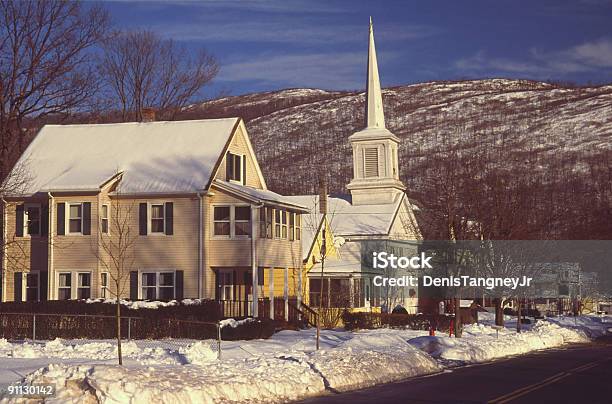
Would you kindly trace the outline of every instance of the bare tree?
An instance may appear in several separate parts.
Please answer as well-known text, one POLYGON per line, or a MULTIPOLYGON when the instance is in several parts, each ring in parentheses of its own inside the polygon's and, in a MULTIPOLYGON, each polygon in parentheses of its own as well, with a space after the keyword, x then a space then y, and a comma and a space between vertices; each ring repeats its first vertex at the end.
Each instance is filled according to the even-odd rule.
POLYGON ((0 0, 0 178, 5 178, 18 156, 22 153, 28 142, 27 119, 40 119, 52 114, 61 114, 84 108, 86 102, 96 90, 96 76, 89 62, 89 51, 104 38, 109 22, 108 15, 98 6, 83 7, 80 2, 55 0, 39 1, 0 0))
POLYGON ((121 341, 121 298, 126 295, 130 273, 134 270, 135 254, 135 243, 138 236, 133 227, 136 220, 134 215, 135 205, 131 200, 123 199, 120 195, 110 202, 109 218, 106 224, 100 222, 98 226, 98 233, 95 243, 92 247, 94 254, 108 274, 110 286, 108 293, 115 298, 116 308, 116 323, 118 351, 118 359, 120 366, 122 362, 121 341))
POLYGON ((110 106, 120 110, 122 120, 142 120, 142 108, 156 108, 162 116, 168 119, 173 119, 175 115, 215 77, 219 70, 216 60, 202 48, 194 57, 190 55, 185 48, 177 46, 171 39, 163 39, 152 31, 118 32, 105 43, 103 56, 100 65, 100 70, 109 94, 110 106))

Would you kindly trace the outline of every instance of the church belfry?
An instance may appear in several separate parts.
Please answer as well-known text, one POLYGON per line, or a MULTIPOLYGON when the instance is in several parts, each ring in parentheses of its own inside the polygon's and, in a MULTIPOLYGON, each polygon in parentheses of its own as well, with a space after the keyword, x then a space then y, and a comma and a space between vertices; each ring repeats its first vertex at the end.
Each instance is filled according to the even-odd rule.
POLYGON ((388 130, 385 125, 382 97, 374 39, 372 21, 370 17, 366 93, 365 128, 353 134, 349 138, 353 151, 353 178, 347 187, 351 191, 353 205, 361 205, 393 203, 404 193, 405 187, 399 178, 398 159, 398 150, 400 139, 388 130))

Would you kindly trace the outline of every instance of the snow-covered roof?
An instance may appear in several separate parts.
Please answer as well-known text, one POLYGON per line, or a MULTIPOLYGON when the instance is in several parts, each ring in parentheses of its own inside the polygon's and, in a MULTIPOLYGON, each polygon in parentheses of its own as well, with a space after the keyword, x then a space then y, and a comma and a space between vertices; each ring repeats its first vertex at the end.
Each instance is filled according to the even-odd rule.
MULTIPOLYGON (((403 198, 399 198, 395 203, 387 204, 357 205, 353 205, 346 199, 335 197, 328 197, 327 217, 332 231, 336 236, 366 235, 384 235, 388 234, 390 227, 403 198)), ((300 205, 307 207, 311 211, 310 215, 314 216, 312 222, 318 224, 320 222, 319 203, 319 195, 306 195, 304 196, 289 196, 285 197, 300 205)))
POLYGON ((287 197, 268 190, 254 188, 227 181, 219 180, 218 179, 213 182, 213 185, 230 192, 248 199, 291 207, 304 212, 308 210, 306 206, 302 205, 287 197))
POLYGON ((207 119, 207 120, 141 122, 105 124, 47 125, 42 128, 20 159, 32 180, 24 193, 31 194, 38 192, 76 190, 95 190, 119 172, 123 172, 120 191, 127 193, 154 193, 195 192, 203 189, 208 185, 216 164, 240 118, 207 119))
MULTIPOLYGON (((328 276, 335 274, 360 272, 362 271, 361 252, 361 242, 347 242, 338 247, 338 257, 334 257, 330 256, 326 258, 323 270, 324 274, 328 276)), ((321 263, 317 262, 309 271, 309 276, 315 276, 321 272, 321 263)))

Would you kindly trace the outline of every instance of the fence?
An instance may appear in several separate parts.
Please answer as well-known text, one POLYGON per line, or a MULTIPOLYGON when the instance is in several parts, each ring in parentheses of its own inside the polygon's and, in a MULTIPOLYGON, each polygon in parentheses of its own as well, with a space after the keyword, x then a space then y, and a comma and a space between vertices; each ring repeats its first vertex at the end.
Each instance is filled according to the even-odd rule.
MULTIPOLYGON (((5 338, 11 340, 51 340, 56 338, 73 339, 106 339, 111 340, 117 338, 117 320, 116 316, 77 314, 6 313, 0 313, 0 338, 5 338)), ((200 340, 211 340, 216 341, 215 347, 219 358, 221 354, 221 327, 219 322, 211 322, 183 320, 164 318, 121 317, 120 322, 121 338, 127 340, 160 340, 169 339, 200 340)))

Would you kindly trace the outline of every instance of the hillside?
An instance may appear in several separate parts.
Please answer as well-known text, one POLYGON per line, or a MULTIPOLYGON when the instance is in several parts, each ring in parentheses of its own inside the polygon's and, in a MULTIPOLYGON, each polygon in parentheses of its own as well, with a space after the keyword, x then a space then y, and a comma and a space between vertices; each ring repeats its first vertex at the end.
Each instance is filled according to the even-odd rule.
MULTIPOLYGON (((520 80, 491 79, 459 82, 432 82, 386 89, 383 94, 388 128, 403 140, 400 149, 401 177, 407 184, 418 183, 421 165, 426 164, 425 157, 451 149, 467 151, 488 146, 503 146, 508 158, 499 160, 499 165, 512 164, 528 155, 544 159, 551 156, 572 158, 576 170, 583 169, 582 157, 595 152, 610 151, 612 147, 612 86, 568 88, 546 83, 520 80)), ((317 182, 316 168, 324 167, 329 172, 331 192, 342 192, 351 177, 351 150, 347 138, 363 126, 364 94, 295 89, 275 92, 223 98, 194 107, 188 112, 190 116, 204 117, 243 116, 270 188, 292 194, 313 192, 317 182)))

